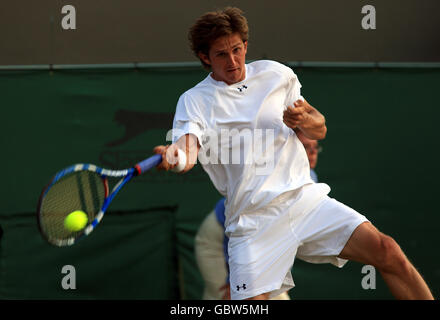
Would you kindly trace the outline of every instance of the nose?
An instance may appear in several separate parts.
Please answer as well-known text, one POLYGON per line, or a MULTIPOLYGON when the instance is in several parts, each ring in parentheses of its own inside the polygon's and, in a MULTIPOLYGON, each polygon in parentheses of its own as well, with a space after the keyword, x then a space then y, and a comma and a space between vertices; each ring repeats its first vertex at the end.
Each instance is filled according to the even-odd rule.
POLYGON ((237 65, 236 64, 236 59, 233 53, 229 53, 228 56, 228 61, 227 59, 228 65, 233 66, 237 65))

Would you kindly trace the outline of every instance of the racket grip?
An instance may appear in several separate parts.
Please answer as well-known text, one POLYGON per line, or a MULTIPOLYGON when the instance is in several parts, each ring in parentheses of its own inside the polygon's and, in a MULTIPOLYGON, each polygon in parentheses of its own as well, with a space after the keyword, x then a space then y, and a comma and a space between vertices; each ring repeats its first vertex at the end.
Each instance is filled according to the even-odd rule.
POLYGON ((135 169, 138 175, 142 174, 154 167, 158 165, 162 162, 162 155, 160 154, 156 154, 142 161, 135 165, 135 169))

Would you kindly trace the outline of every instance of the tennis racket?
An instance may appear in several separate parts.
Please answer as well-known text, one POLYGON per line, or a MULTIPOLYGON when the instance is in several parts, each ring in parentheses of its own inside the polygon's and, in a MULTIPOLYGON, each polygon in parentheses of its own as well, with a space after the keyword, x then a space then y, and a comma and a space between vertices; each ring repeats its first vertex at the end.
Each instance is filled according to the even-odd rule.
POLYGON ((39 229, 43 237, 51 244, 57 246, 70 246, 91 233, 100 222, 114 197, 133 177, 140 175, 160 164, 162 160, 162 156, 158 154, 141 161, 132 168, 117 171, 104 169, 91 164, 75 164, 58 172, 43 190, 38 201, 37 216, 39 229), (80 226, 79 230, 66 227, 66 218, 79 210, 81 214, 84 226, 80 226), (110 180, 117 181, 110 193, 109 191, 110 180))

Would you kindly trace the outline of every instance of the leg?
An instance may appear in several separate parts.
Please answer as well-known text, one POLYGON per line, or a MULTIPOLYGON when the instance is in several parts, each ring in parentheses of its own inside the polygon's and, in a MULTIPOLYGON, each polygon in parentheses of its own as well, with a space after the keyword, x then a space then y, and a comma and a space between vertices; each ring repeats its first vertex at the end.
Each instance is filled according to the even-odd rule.
POLYGON ((370 223, 366 222, 357 227, 341 252, 339 257, 345 259, 372 265, 378 269, 393 295, 398 299, 434 299, 427 285, 421 276, 410 262, 396 242, 390 237, 380 232, 370 223))

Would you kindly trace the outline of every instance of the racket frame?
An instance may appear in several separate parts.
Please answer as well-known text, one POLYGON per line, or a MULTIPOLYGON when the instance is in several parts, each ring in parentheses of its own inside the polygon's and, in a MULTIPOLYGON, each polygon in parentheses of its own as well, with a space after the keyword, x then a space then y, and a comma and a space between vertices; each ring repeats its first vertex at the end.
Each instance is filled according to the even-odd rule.
POLYGON ((159 164, 162 160, 162 155, 154 155, 137 164, 137 165, 131 168, 122 170, 110 170, 102 168, 92 164, 79 163, 68 167, 59 171, 45 187, 40 195, 37 208, 37 220, 39 230, 45 240, 51 244, 61 247, 64 246, 70 246, 91 233, 101 221, 107 209, 115 196, 125 184, 129 182, 133 177, 142 174, 159 164), (103 180, 105 188, 105 197, 100 210, 92 221, 84 228, 82 233, 78 236, 65 239, 49 239, 43 230, 41 218, 41 211, 43 202, 46 195, 54 184, 64 177, 78 171, 89 171, 99 174, 103 180), (111 193, 108 193, 108 177, 117 178, 121 178, 112 189, 111 193))

